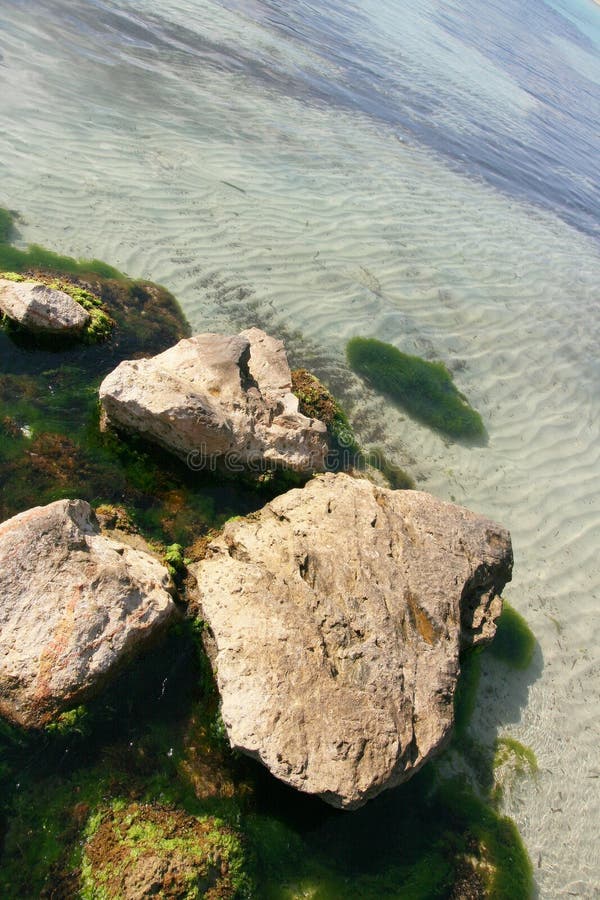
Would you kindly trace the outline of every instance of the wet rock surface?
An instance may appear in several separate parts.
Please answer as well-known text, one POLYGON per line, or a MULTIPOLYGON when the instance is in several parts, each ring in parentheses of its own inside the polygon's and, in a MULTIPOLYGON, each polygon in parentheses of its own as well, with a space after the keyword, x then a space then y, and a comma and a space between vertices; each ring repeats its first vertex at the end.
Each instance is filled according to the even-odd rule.
POLYGON ((103 535, 87 501, 60 500, 46 506, 30 509, 0 524, 0 713, 15 723, 27 727, 39 727, 98 688, 132 654, 143 647, 177 610, 169 592, 171 582, 166 568, 149 553, 103 535))
POLYGON ((222 699, 222 715, 232 746, 262 761, 274 775, 297 789, 318 795, 336 807, 356 808, 382 791, 406 780, 448 739, 453 723, 453 705, 461 648, 491 640, 503 605, 499 593, 512 574, 512 552, 509 534, 502 527, 463 508, 415 491, 391 491, 342 474, 328 474, 273 500, 258 513, 227 524, 221 536, 209 545, 206 558, 193 568, 198 581, 202 610, 214 636, 213 663, 222 699))

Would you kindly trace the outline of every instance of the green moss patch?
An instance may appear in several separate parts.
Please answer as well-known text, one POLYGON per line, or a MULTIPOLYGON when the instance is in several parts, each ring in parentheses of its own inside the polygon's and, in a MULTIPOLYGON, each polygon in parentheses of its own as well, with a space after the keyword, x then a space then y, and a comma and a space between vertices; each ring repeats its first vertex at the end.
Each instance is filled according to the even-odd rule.
POLYGON ((415 489, 415 482, 411 475, 399 466, 392 462, 381 448, 373 448, 364 453, 364 463, 373 467, 382 473, 388 483, 389 487, 395 490, 415 489))
POLYGON ((87 260, 74 258, 57 254, 33 243, 24 251, 11 245, 14 229, 15 213, 0 207, 0 269, 16 273, 27 273, 33 269, 41 269, 76 276, 83 276, 92 275, 110 279, 127 280, 125 276, 112 266, 95 259, 87 260))
POLYGON ((14 225, 14 215, 8 210, 0 207, 0 244, 4 244, 8 243, 12 236, 14 225))
POLYGON ((161 895, 187 900, 208 897, 218 900, 240 896, 244 880, 244 851, 239 835, 219 820, 212 817, 196 818, 174 808, 155 804, 128 802, 116 799, 108 807, 101 807, 90 817, 81 868, 82 896, 86 900, 107 900, 149 896, 161 889, 161 895))
POLYGON ((513 608, 508 604, 504 602, 503 611, 498 621, 497 632, 491 647, 491 653, 496 657, 512 667, 518 669, 526 669, 530 665, 535 651, 536 643, 535 637, 523 617, 513 608))
POLYGON ((301 413, 311 418, 319 419, 326 425, 335 449, 344 450, 350 455, 358 455, 360 450, 347 416, 338 402, 331 393, 316 376, 304 369, 297 369, 292 372, 292 390, 299 400, 299 409, 301 413))
POLYGON ((485 429, 481 417, 469 404, 453 383, 451 375, 442 362, 429 362, 418 357, 405 354, 393 346, 375 339, 356 337, 348 342, 346 350, 350 367, 376 390, 388 396, 396 402, 414 418, 454 439, 480 439, 485 436, 485 429))

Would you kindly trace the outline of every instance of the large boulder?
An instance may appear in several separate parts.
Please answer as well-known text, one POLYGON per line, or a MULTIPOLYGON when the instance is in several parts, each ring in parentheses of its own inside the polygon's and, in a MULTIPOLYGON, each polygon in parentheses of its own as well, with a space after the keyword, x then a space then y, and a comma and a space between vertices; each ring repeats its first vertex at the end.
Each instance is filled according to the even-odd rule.
POLYGON ((64 291, 54 289, 42 283, 29 281, 17 282, 0 277, 0 312, 30 331, 44 333, 69 336, 81 333, 90 322, 90 314, 76 301, 64 291))
POLYGON ((326 426, 298 412, 299 401, 291 391, 291 376, 284 345, 255 327, 235 336, 206 333, 185 340, 153 358, 124 361, 104 379, 99 390, 105 423, 150 439, 175 454, 196 469, 212 469, 218 464, 236 472, 249 467, 258 472, 279 466, 302 472, 323 471, 328 448, 326 426))
POLYGON ((512 574, 511 537, 502 527, 465 509, 417 491, 391 491, 343 474, 327 474, 270 502, 259 513, 228 523, 220 536, 209 545, 206 558, 195 566, 203 616, 211 628, 213 664, 222 699, 222 715, 231 745, 263 762, 274 775, 301 791, 317 794, 336 807, 357 808, 375 795, 408 779, 448 739, 453 723, 453 699, 459 671, 460 648, 491 640, 502 605, 499 593, 512 574))
POLYGON ((61 500, 44 507, 32 508, 0 524, 0 714, 24 727, 39 727, 76 702, 82 700, 118 668, 121 662, 145 644, 177 610, 169 592, 170 578, 166 568, 149 553, 104 536, 87 501, 61 500))

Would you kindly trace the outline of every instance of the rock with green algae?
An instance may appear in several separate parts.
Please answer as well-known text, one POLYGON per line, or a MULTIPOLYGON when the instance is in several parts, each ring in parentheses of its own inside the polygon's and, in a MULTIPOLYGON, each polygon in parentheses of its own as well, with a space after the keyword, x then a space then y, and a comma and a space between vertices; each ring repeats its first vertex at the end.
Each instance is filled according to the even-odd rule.
POLYGON ((244 849, 239 834, 214 817, 197 818, 177 809, 149 803, 114 801, 111 805, 101 808, 89 818, 81 868, 81 897, 85 900, 138 900, 142 897, 154 896, 176 900, 195 900, 200 897, 209 900, 225 900, 246 895, 248 884, 244 871, 244 849))
POLYGON ((41 282, 17 281, 0 277, 0 311, 11 320, 32 331, 61 336, 81 334, 90 322, 91 317, 81 304, 64 291, 53 288, 41 282))
POLYGON ((250 328, 234 336, 209 333, 196 335, 152 358, 124 361, 102 381, 99 391, 103 420, 106 424, 156 443, 198 470, 213 469, 217 464, 231 472, 263 473, 280 468, 307 475, 324 469, 328 447, 325 424, 298 412, 299 401, 291 390, 291 374, 284 345, 257 328, 250 328))

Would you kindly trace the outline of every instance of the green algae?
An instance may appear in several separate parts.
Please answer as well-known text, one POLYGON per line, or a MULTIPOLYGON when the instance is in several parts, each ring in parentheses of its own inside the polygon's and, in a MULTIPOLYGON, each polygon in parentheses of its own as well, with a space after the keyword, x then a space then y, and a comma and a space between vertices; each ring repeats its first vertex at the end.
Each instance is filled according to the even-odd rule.
POLYGON ((416 419, 453 439, 482 439, 485 435, 485 429, 480 414, 470 407, 466 399, 457 389, 448 371, 442 362, 431 362, 403 353, 394 346, 375 339, 356 337, 348 342, 346 349, 348 361, 352 370, 362 377, 375 389, 391 398, 416 419))
POLYGON ((249 895, 250 884, 244 870, 245 862, 243 845, 238 834, 216 817, 192 817, 173 807, 133 802, 118 798, 95 811, 90 817, 85 832, 85 842, 81 865, 81 897, 85 900, 111 900, 154 891, 157 879, 161 879, 172 895, 191 900, 210 895, 215 900, 249 895))
POLYGON ((538 771, 538 766, 537 759, 533 750, 511 737, 506 736, 497 739, 496 744, 496 750, 494 758, 494 769, 502 766, 509 762, 512 766, 518 775, 535 775, 538 771))
POLYGON ((531 897, 533 892, 533 869, 517 829, 513 821, 499 813, 492 804, 483 800, 461 780, 450 780, 442 785, 440 791, 445 812, 450 816, 454 829, 466 829, 479 847, 483 849, 483 858, 488 868, 484 871, 486 895, 497 900, 511 900, 531 897))
POLYGON ((0 244, 5 244, 12 238, 14 226, 14 215, 8 210, 0 207, 0 244))
POLYGON ((536 639, 524 618, 513 608, 508 604, 504 602, 503 611, 499 620, 496 635, 491 647, 491 653, 511 667, 522 670, 528 668, 532 661, 536 646, 536 639))
POLYGON ((402 468, 389 459, 389 458, 381 448, 373 448, 364 453, 364 463, 375 468, 382 473, 390 488, 397 490, 411 490, 415 488, 415 482, 411 475, 402 468))
POLYGON ((83 736, 89 732, 89 725, 88 721, 89 717, 88 711, 86 705, 80 705, 72 709, 62 713, 52 722, 45 726, 45 729, 48 734, 57 734, 63 736, 75 734, 83 736))
POLYGON ((477 694, 481 673, 481 655, 483 651, 479 648, 465 650, 461 655, 460 662, 461 669, 454 697, 455 732, 460 735, 464 735, 472 718, 477 699, 477 694))
POLYGON ((294 369, 292 373, 292 390, 299 400, 299 411, 310 418, 318 419, 326 425, 332 442, 334 452, 344 452, 348 458, 345 467, 352 463, 352 457, 358 457, 362 454, 347 416, 340 404, 326 387, 316 376, 304 369, 294 369))

